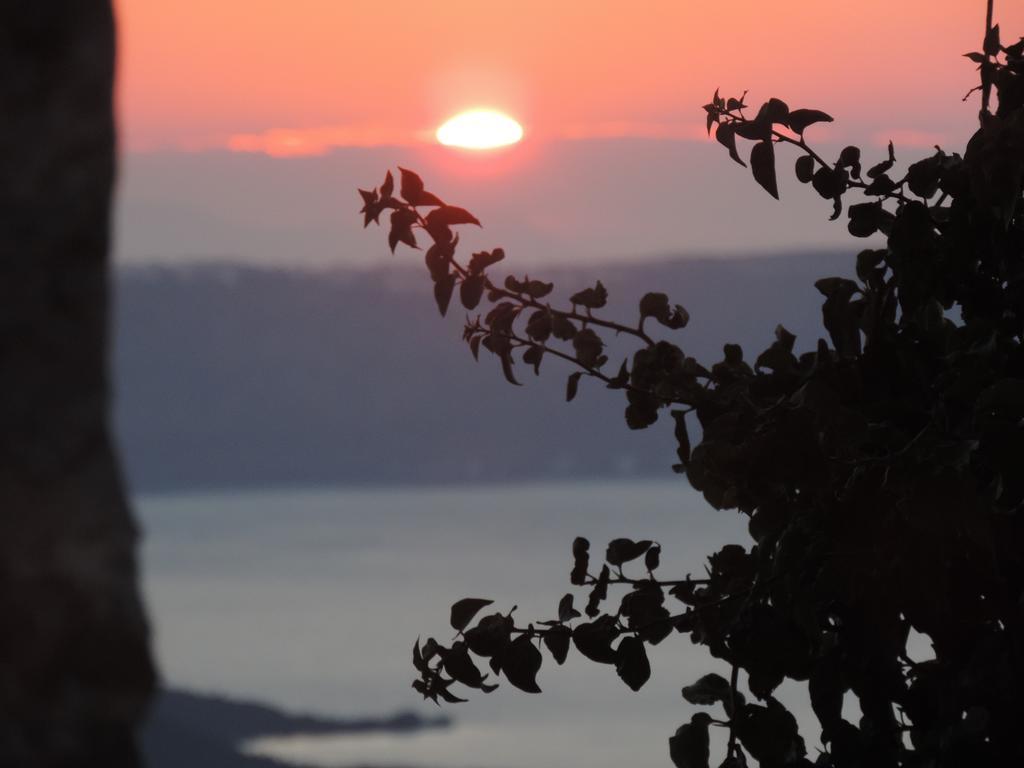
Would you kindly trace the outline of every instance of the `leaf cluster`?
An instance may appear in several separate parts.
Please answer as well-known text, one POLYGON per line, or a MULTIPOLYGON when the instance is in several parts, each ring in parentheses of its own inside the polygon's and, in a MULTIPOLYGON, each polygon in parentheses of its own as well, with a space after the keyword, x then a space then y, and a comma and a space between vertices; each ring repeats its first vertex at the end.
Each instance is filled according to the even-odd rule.
POLYGON ((452 610, 455 640, 447 647, 432 639, 414 649, 418 690, 430 699, 454 701, 454 683, 488 692, 494 685, 472 659, 477 656, 514 686, 534 693, 545 652, 561 664, 571 649, 609 667, 634 691, 651 676, 646 648, 681 632, 725 662, 729 678, 711 673, 681 689, 691 705, 721 707, 721 720, 699 711, 669 739, 670 757, 679 768, 707 768, 710 726, 729 729, 724 766, 811 766, 793 715, 774 696, 785 679, 804 684, 823 734, 816 766, 902 766, 1023 765, 1024 746, 1017 729, 1024 707, 1024 217, 1024 41, 1004 47, 994 27, 980 52, 969 54, 998 104, 993 112, 984 99, 979 127, 961 154, 939 150, 897 172, 895 147, 869 165, 858 147, 848 147, 828 162, 805 140, 805 131, 831 117, 772 98, 750 113, 744 99, 715 96, 705 109, 709 131, 770 195, 777 197, 777 149, 795 149, 795 175, 833 205, 833 219, 846 210, 852 236, 882 235, 886 243, 858 254, 855 279, 828 277, 818 280, 824 336, 801 351, 793 334, 778 325, 769 346, 749 359, 736 344, 724 344, 722 360, 705 365, 686 354, 673 335, 687 327, 689 313, 660 292, 642 297, 631 320, 619 324, 602 316, 610 297, 600 281, 556 304, 553 284, 525 276, 492 281, 488 271, 505 256, 500 249, 475 253, 467 264, 458 262, 452 226, 479 223, 464 209, 445 206, 410 172, 403 170, 401 199, 394 199, 391 181, 363 195, 367 223, 391 209, 390 243, 414 246, 420 229, 433 241, 426 259, 442 314, 456 289, 467 312, 490 306, 466 322, 464 337, 475 357, 481 347, 495 355, 510 382, 519 361, 537 371, 549 356, 572 365, 566 399, 575 398, 584 377, 624 391, 628 426, 641 430, 669 411, 677 444, 676 467, 713 507, 746 516, 751 542, 728 545, 710 556, 700 579, 659 579, 661 546, 649 540, 617 539, 608 544, 600 567, 591 567, 590 542, 577 538, 569 582, 588 591, 580 610, 572 593, 561 598, 554 618, 517 627, 511 612, 474 619, 487 601, 460 601, 452 610), (606 353, 607 333, 631 337, 637 348, 613 373, 606 353), (922 660, 910 646, 912 632, 929 639, 934 656, 922 660), (863 714, 856 723, 845 718, 842 702, 852 693, 863 714))

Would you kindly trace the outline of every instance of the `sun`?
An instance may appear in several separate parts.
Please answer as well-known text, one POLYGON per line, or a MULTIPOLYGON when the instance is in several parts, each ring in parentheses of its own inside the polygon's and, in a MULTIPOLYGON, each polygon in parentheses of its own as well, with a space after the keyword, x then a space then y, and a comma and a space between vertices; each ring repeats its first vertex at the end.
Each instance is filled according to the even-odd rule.
POLYGON ((436 130, 436 138, 441 145, 477 150, 489 149, 511 145, 520 141, 523 136, 523 128, 516 120, 501 112, 491 109, 472 109, 461 113, 449 119, 436 130))

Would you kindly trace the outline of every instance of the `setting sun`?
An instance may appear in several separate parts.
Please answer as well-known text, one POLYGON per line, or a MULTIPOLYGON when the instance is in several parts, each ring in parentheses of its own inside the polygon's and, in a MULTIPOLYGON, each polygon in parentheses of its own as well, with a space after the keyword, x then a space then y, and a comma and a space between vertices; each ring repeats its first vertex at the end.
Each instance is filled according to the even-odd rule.
POLYGON ((515 144, 523 138, 523 129, 519 123, 503 113, 489 109, 474 109, 459 114, 451 118, 438 128, 436 134, 437 139, 442 145, 472 149, 490 149, 515 144))

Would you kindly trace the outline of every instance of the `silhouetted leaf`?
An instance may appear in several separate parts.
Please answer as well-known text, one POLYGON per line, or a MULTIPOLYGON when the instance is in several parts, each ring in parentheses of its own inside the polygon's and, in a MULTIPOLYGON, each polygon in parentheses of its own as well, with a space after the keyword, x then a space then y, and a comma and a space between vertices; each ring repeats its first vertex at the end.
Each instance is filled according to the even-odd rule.
POLYGON ((788 121, 789 126, 796 134, 803 134, 807 127, 816 123, 823 122, 832 122, 833 118, 828 114, 818 110, 808 109, 797 109, 789 112, 788 121))
POLYGON ((774 144, 770 139, 755 144, 751 151, 750 162, 752 172, 755 179, 765 190, 775 198, 779 199, 775 165, 774 144))
POLYGON ((513 363, 511 351, 505 351, 499 355, 503 374, 506 380, 513 385, 520 386, 520 383, 515 379, 512 367, 513 363))
POLYGON ((594 288, 586 288, 574 294, 570 297, 570 301, 574 304, 582 306, 591 309, 598 309, 604 307, 606 304, 608 296, 607 291, 601 282, 598 280, 594 288))
POLYGON ((570 621, 583 615, 573 607, 573 594, 567 593, 560 601, 558 607, 558 620, 562 622, 570 621))
POLYGON ((434 292, 435 300, 441 315, 445 317, 453 293, 456 282, 456 276, 452 273, 437 280, 434 285, 434 292))
POLYGON ((577 586, 585 584, 589 565, 589 549, 590 545, 588 540, 582 537, 575 537, 572 547, 572 552, 574 560, 574 564, 570 576, 570 583, 577 586))
POLYGON ((536 375, 539 375, 539 369, 545 351, 543 347, 539 346, 530 346, 523 355, 523 362, 529 365, 533 366, 536 375))
POLYGON ((542 657, 540 652, 534 645, 529 635, 524 634, 512 642, 504 653, 501 664, 502 672, 512 685, 528 693, 541 693, 536 681, 536 677, 542 665, 542 657))
POLYGON ((847 146, 841 151, 838 164, 841 168, 850 168, 850 175, 855 179, 859 179, 861 174, 861 165, 860 160, 861 156, 861 152, 859 148, 855 146, 847 146))
POLYGON ((463 224, 473 224, 481 227, 479 220, 467 210, 459 207, 445 205, 441 205, 426 216, 426 220, 428 227, 434 225, 447 226, 451 226, 463 224))
POLYGON ((559 665, 563 664, 567 657, 571 640, 571 631, 568 627, 560 626, 556 626, 550 628, 544 635, 542 639, 545 645, 549 650, 555 660, 559 665))
POLYGON ((650 677, 651 671, 650 664, 647 656, 644 642, 635 636, 625 636, 616 650, 616 657, 615 662, 617 675, 634 691, 638 691, 647 681, 650 677))
POLYGON ((594 368, 599 367, 599 362, 604 346, 603 342, 597 334, 590 328, 584 328, 575 335, 572 341, 576 356, 581 365, 588 368, 594 368))
POLYGON ((650 317, 668 317, 670 312, 668 295, 661 293, 652 292, 644 295, 640 302, 639 307, 641 318, 650 317))
POLYGON ((443 202, 433 194, 425 191, 422 179, 415 172, 399 167, 401 177, 400 196, 407 202, 415 206, 444 206, 443 202))
POLYGON ((605 558, 608 563, 614 566, 620 566, 625 563, 638 558, 644 554, 651 546, 652 542, 648 540, 636 541, 626 538, 616 538, 609 543, 606 550, 605 558))
POLYGON ((738 153, 736 145, 736 132, 734 126, 728 123, 724 123, 719 125, 716 131, 716 140, 728 149, 730 157, 742 166, 747 167, 741 158, 738 153))
POLYGON ((472 275, 463 280, 460 287, 460 296, 462 304, 467 310, 471 310, 477 307, 481 299, 485 285, 485 277, 482 275, 472 275))
POLYGON ((408 202, 412 203, 424 190, 424 184, 420 176, 414 172, 400 167, 401 182, 400 193, 401 197, 408 202))
POLYGON ((683 687, 682 692, 683 698, 690 703, 698 705, 712 705, 718 702, 723 702, 729 699, 731 692, 731 686, 725 678, 714 673, 703 676, 691 685, 683 687))
POLYGON ((576 396, 580 379, 583 373, 578 371, 569 375, 567 382, 566 399, 567 402, 571 402, 576 396))
POLYGON ((661 547, 657 545, 654 545, 645 552, 645 567, 650 572, 656 570, 660 564, 660 559, 661 547))
POLYGON ((787 104, 783 101, 773 97, 764 106, 765 117, 773 124, 782 124, 788 127, 790 111, 787 104))
POLYGON ((686 422, 686 413, 681 410, 672 410, 671 413, 675 421, 675 427, 674 434, 677 444, 677 455, 684 466, 689 462, 691 454, 691 447, 686 422))
POLYGON ((443 655, 443 666, 446 672, 457 681, 469 687, 478 687, 482 681, 482 676, 480 671, 472 661, 465 643, 457 642, 443 655))
POLYGON ((386 173, 385 179, 380 188, 380 197, 386 199, 392 197, 394 189, 394 177, 389 169, 386 173))
POLYGON ((570 320, 560 313, 553 312, 551 318, 551 332, 558 340, 570 340, 576 335, 577 331, 576 327, 570 320))
POLYGON ((809 155, 803 155, 798 158, 795 163, 795 173, 798 180, 802 183, 809 183, 812 179, 814 174, 815 162, 813 158, 809 155))
POLYGON ((597 616, 599 611, 598 608, 601 602, 607 598, 607 593, 610 575, 608 566, 604 565, 592 589, 588 598, 588 602, 585 608, 585 612, 588 617, 593 618, 597 616))
POLYGON ((812 178, 812 185, 821 197, 828 199, 834 199, 843 193, 846 188, 846 175, 845 171, 837 170, 826 167, 821 167, 814 174, 812 178))
POLYGON ((412 226, 416 220, 415 214, 411 211, 403 207, 392 212, 390 220, 391 224, 389 235, 389 246, 393 253, 399 241, 413 248, 418 248, 417 243, 412 230, 412 226))
POLYGON ((711 721, 710 716, 704 712, 697 712, 691 718, 690 722, 679 727, 674 736, 669 738, 669 754, 675 768, 709 768, 710 753, 708 728, 711 721))
POLYGON ((464 631, 465 641, 470 650, 479 656, 490 657, 500 654, 509 643, 514 622, 511 617, 498 613, 483 617, 476 626, 464 631))
POLYGON ((499 262, 504 259, 505 254, 502 248, 496 248, 492 251, 482 251, 473 254, 468 267, 470 274, 478 274, 483 272, 490 266, 499 262))
POLYGON ((460 632, 465 629, 479 611, 494 602, 490 600, 474 598, 464 598, 453 604, 451 608, 450 622, 452 627, 456 630, 460 632))
POLYGON ((613 617, 604 615, 592 622, 579 624, 572 631, 573 643, 584 657, 599 663, 615 664, 615 653, 611 646, 618 634, 613 617))
POLYGON ((995 56, 1001 51, 1000 36, 1000 29, 998 24, 995 24, 987 33, 985 37, 983 49, 985 54, 989 56, 995 56))

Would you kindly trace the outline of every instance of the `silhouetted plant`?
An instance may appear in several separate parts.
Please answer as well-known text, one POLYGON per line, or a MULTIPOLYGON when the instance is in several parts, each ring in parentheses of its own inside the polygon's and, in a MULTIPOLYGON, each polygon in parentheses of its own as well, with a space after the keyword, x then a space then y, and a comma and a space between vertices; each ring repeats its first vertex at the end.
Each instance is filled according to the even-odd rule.
POLYGON ((708 558, 706 578, 660 579, 660 546, 650 541, 612 540, 593 568, 589 541, 575 539, 570 583, 590 590, 581 615, 570 592, 560 600, 553 619, 520 625, 511 612, 477 616, 491 601, 465 598, 451 608, 455 639, 448 647, 432 639, 414 646, 415 688, 428 699, 456 702, 455 683, 489 692, 495 688, 473 657, 523 691, 536 692, 543 647, 561 665, 572 647, 595 662, 609 665, 635 691, 651 676, 646 649, 682 632, 726 663, 728 675, 708 674, 681 690, 691 704, 722 707, 724 720, 699 712, 668 741, 671 760, 680 768, 707 768, 710 724, 729 729, 724 766, 811 766, 794 717, 772 694, 786 678, 806 683, 825 747, 815 766, 925 766, 1024 765, 1019 727, 1024 709, 1024 217, 1024 40, 1004 47, 990 21, 982 52, 966 54, 982 70, 980 125, 962 155, 939 150, 897 174, 894 148, 865 171, 860 148, 847 146, 829 163, 805 141, 807 127, 833 118, 772 98, 750 116, 744 98, 713 97, 706 110, 708 128, 741 165, 740 142, 753 142, 748 161, 755 180, 777 198, 776 147, 790 144, 797 152, 795 175, 831 203, 837 219, 854 191, 868 199, 847 206, 849 232, 856 237, 884 234, 888 244, 858 254, 855 280, 829 276, 817 282, 828 341, 797 355, 794 336, 779 325, 773 343, 749 364, 739 345, 725 344, 723 360, 706 367, 655 332, 652 322, 674 332, 687 327, 688 313, 662 293, 646 293, 630 323, 601 318, 609 296, 600 281, 555 305, 552 284, 526 276, 493 283, 488 270, 505 257, 500 248, 459 261, 454 226, 480 223, 467 210, 442 203, 413 172, 402 169, 398 198, 390 171, 380 189, 362 192, 366 224, 390 210, 390 246, 417 246, 417 233, 430 239, 425 258, 442 315, 456 292, 467 311, 490 307, 467 322, 463 335, 475 357, 482 347, 497 357, 506 378, 514 384, 516 357, 536 371, 549 356, 576 366, 566 385, 570 401, 584 379, 625 391, 629 427, 648 428, 666 408, 674 422, 679 471, 716 509, 734 509, 748 518, 752 545, 729 544, 708 558), (639 348, 615 370, 609 369, 603 333, 630 335, 639 348), (912 629, 931 640, 935 658, 914 660, 906 647, 912 629), (843 697, 852 690, 863 714, 857 724, 843 718, 843 697), (606 605, 612 587, 625 591, 613 609, 606 605), (690 440, 694 418, 700 426, 699 440, 690 440))

